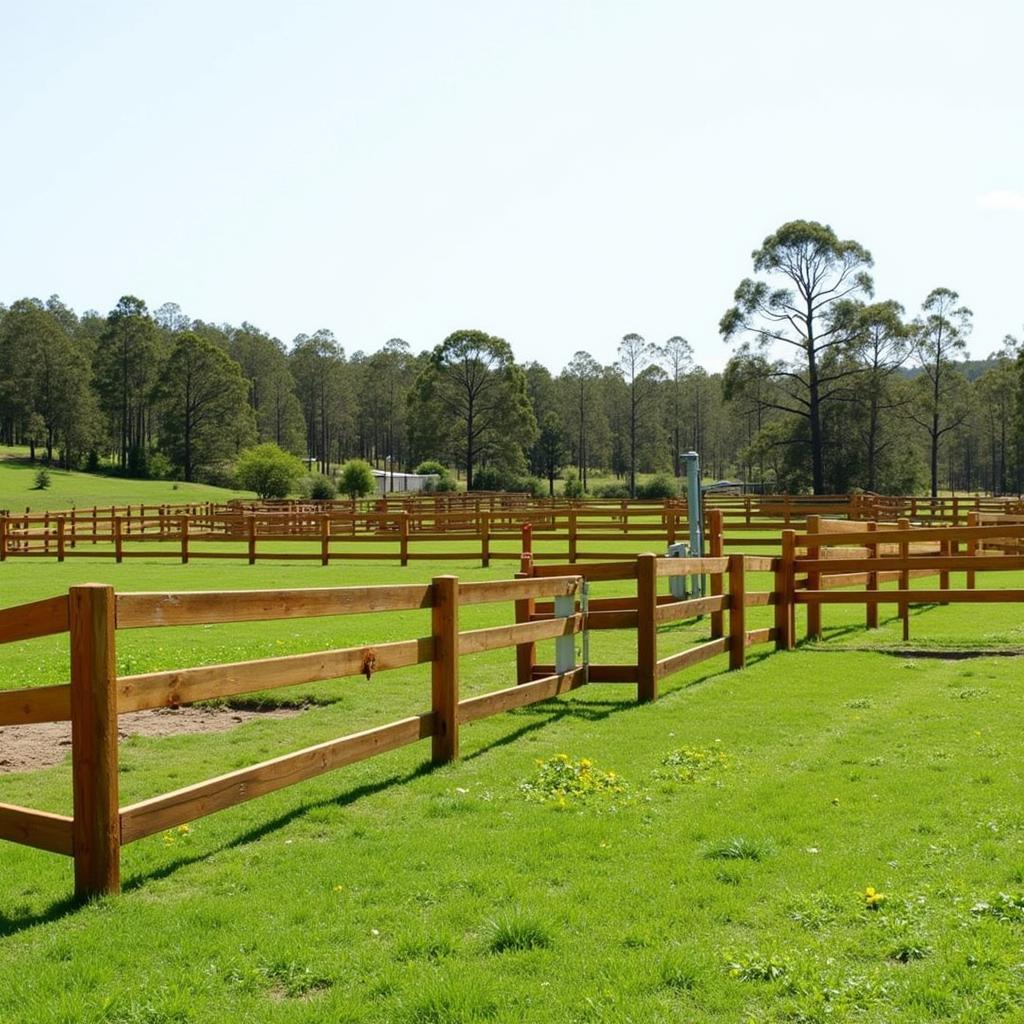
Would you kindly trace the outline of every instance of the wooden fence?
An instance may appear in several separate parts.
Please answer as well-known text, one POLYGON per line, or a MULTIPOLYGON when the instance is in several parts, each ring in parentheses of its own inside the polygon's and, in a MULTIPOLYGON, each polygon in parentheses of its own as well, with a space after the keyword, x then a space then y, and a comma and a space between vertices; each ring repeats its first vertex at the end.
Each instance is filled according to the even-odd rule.
POLYGON ((775 630, 745 631, 744 608, 771 596, 745 594, 743 555, 709 559, 670 559, 649 555, 612 567, 588 567, 588 575, 541 572, 513 580, 463 583, 455 576, 439 576, 429 584, 275 591, 116 593, 111 586, 92 584, 72 587, 68 594, 0 611, 0 644, 67 632, 71 654, 70 683, 0 692, 0 726, 70 720, 73 802, 71 817, 0 803, 0 838, 74 857, 75 893, 83 897, 120 890, 120 849, 128 843, 359 760, 429 738, 435 763, 459 757, 459 727, 475 720, 547 699, 590 682, 635 683, 639 700, 656 700, 659 679, 715 654, 729 652, 731 668, 743 667, 748 645, 773 639, 775 630), (126 806, 119 806, 117 715, 317 681, 422 665, 431 665, 430 707, 393 722, 313 746, 126 806), (430 632, 405 640, 236 663, 117 676, 116 633, 123 629, 419 610, 430 610, 430 632), (543 640, 555 640, 555 663, 541 671, 533 663, 525 679, 520 671, 516 685, 464 699, 459 694, 459 659, 480 652, 517 647, 518 663, 543 640), (656 626, 709 611, 730 613, 730 630, 689 651, 658 659, 656 626), (588 664, 588 629, 627 628, 636 631, 636 664, 615 667, 588 664), (728 592, 700 601, 666 601, 657 594, 660 579, 699 572, 728 585, 728 592), (635 610, 620 615, 603 603, 595 613, 588 609, 587 579, 637 579, 635 610), (466 605, 514 601, 518 622, 475 630, 460 630, 460 609, 466 605), (522 607, 537 608, 539 599, 549 602, 542 614, 518 615, 522 607), (584 655, 577 659, 574 640, 582 633, 584 655))

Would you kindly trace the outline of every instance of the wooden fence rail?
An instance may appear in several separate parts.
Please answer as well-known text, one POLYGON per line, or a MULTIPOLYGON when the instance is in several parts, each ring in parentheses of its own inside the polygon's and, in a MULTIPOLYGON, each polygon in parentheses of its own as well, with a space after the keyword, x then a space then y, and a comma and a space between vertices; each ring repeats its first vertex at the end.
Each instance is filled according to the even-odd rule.
POLYGON ((897 604, 906 630, 911 602, 1024 602, 1024 589, 973 589, 976 573, 1024 569, 1024 555, 978 554, 992 537, 1024 538, 1024 524, 912 529, 906 521, 890 532, 873 523, 833 525, 819 519, 806 532, 782 531, 781 556, 720 555, 704 558, 670 558, 648 553, 632 559, 587 564, 539 565, 525 553, 516 579, 466 583, 453 576, 437 576, 431 583, 399 586, 200 593, 116 593, 110 585, 74 585, 67 594, 0 611, 0 644, 67 632, 71 658, 70 683, 0 692, 0 726, 71 720, 73 815, 67 816, 0 803, 0 838, 73 857, 76 893, 83 897, 120 889, 120 847, 143 837, 351 763, 428 738, 435 763, 457 759, 462 725, 549 698, 587 684, 635 684, 639 701, 656 701, 661 679, 724 653, 732 670, 744 668, 749 646, 772 642, 778 651, 796 645, 796 608, 808 608, 808 637, 821 636, 821 610, 831 603, 864 604, 869 614, 884 602, 897 604), (430 706, 402 719, 290 753, 170 792, 121 807, 118 789, 118 714, 337 678, 430 664, 430 706), (265 659, 117 676, 117 630, 386 612, 422 611, 430 616, 419 635, 400 640, 265 659), (463 656, 511 647, 516 653, 515 685, 469 698, 460 697, 459 668, 463 656), (589 656, 590 634, 610 628, 635 632, 635 658, 627 664, 595 664, 589 656), (708 615, 711 635, 688 649, 660 655, 658 625, 708 615), (514 623, 469 630, 460 628, 460 608, 487 603, 512 603, 514 623), (686 597, 662 592, 668 579, 707 577, 706 596, 686 597), (773 607, 772 626, 748 630, 747 608, 773 607), (631 595, 597 596, 593 588, 624 581, 633 586, 631 595), (939 576, 939 587, 913 590, 909 580, 913 574, 939 576), (554 641, 554 663, 538 664, 537 643, 554 641), (768 575, 772 589, 755 591, 750 584, 768 575), (951 576, 964 573, 967 589, 951 588, 951 576))
POLYGON ((604 571, 604 578, 624 576, 638 581, 638 604, 626 622, 606 622, 588 608, 587 579, 577 571, 497 581, 462 583, 456 576, 439 576, 427 585, 201 593, 116 593, 110 585, 74 585, 66 595, 0 611, 0 643, 68 632, 71 654, 71 683, 0 692, 0 726, 71 720, 73 813, 71 817, 0 803, 0 838, 73 857, 76 894, 81 898, 120 890, 120 850, 127 843, 359 760, 429 738, 435 763, 459 757, 459 729, 466 723, 553 697, 595 680, 635 683, 640 700, 656 700, 658 680, 717 652, 731 650, 730 666, 742 667, 746 645, 769 638, 736 632, 698 647, 686 657, 657 658, 656 625, 715 609, 742 608, 743 557, 691 560, 660 558, 652 553, 604 571), (423 664, 431 665, 430 707, 405 718, 284 755, 124 807, 119 804, 117 715, 317 681, 364 675, 423 664), (429 633, 402 640, 264 659, 119 676, 115 673, 117 630, 414 610, 430 613, 429 633), (503 648, 529 649, 554 640, 555 664, 506 688, 460 699, 459 668, 462 657, 503 648), (586 658, 588 629, 626 626, 637 631, 637 656, 631 667, 591 665, 586 658), (701 601, 678 601, 657 593, 660 579, 697 572, 729 576, 731 594, 701 601), (551 610, 511 624, 469 630, 460 628, 461 607, 500 602, 536 607, 540 600, 551 610), (576 656, 576 638, 582 638, 584 657, 576 656))

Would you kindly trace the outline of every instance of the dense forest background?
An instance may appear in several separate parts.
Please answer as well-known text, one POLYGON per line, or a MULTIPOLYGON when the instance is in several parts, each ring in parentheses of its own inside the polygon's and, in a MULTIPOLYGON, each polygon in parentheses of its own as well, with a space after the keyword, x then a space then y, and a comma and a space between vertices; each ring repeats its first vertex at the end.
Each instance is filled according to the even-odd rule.
POLYGON ((260 442, 273 442, 326 472, 354 456, 381 468, 409 469, 430 458, 448 464, 471 487, 542 486, 545 492, 571 469, 571 487, 592 491, 595 479, 614 476, 621 491, 635 494, 638 474, 679 475, 678 453, 692 448, 701 454, 706 476, 760 483, 771 491, 915 493, 925 489, 1019 493, 1024 475, 1022 359, 1017 338, 1004 337, 987 359, 965 361, 971 313, 950 289, 936 288, 912 318, 897 301, 876 301, 865 271, 871 254, 816 223, 794 222, 781 228, 753 254, 756 278, 742 281, 720 327, 724 338, 738 341, 724 373, 710 373, 694 362, 691 345, 680 335, 656 344, 634 333, 622 338, 616 363, 603 366, 583 350, 556 367, 518 362, 508 342, 476 330, 459 331, 422 354, 397 337, 373 351, 347 351, 329 329, 298 335, 287 344, 250 324, 214 324, 191 318, 173 302, 151 311, 142 299, 124 295, 109 313, 75 312, 57 297, 20 299, 0 308, 0 442, 30 447, 31 457, 67 467, 229 484, 238 453, 260 442))

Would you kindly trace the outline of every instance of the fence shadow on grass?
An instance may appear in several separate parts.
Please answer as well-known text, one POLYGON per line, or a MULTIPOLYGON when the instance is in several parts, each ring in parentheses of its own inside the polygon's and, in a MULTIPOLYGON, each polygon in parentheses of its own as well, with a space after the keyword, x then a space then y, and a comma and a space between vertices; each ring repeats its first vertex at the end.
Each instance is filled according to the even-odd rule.
MULTIPOLYGON (((319 808, 344 807, 362 799, 429 775, 442 766, 425 761, 411 770, 359 785, 333 796, 313 801, 305 801, 209 849, 178 857, 166 864, 131 876, 123 882, 123 892, 135 890, 154 880, 166 878, 189 866, 206 860, 216 853, 237 848, 265 838, 319 808)), ((487 741, 460 759, 469 761, 519 740, 524 736, 564 719, 577 719, 595 722, 636 707, 635 699, 621 700, 602 698, 595 700, 553 699, 508 712, 509 720, 530 719, 511 731, 487 741)), ((0 913, 0 940, 38 925, 54 922, 82 908, 83 903, 73 897, 65 897, 40 910, 22 915, 0 913)))

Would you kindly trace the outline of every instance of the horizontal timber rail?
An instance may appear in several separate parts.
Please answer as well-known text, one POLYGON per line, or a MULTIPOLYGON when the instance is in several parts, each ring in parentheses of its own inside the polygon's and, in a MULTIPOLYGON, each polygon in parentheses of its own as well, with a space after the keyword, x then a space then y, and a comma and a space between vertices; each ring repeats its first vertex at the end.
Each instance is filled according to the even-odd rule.
POLYGON ((656 701, 662 679, 723 654, 732 670, 744 667, 748 648, 765 643, 785 651, 796 645, 796 608, 807 608, 808 636, 820 636, 822 607, 840 603, 865 604, 869 625, 876 624, 879 604, 895 603, 905 621, 911 603, 1024 602, 1024 589, 978 590, 976 574, 1024 569, 1024 555, 992 553, 981 545, 991 536, 1020 536, 1018 524, 916 529, 903 519, 891 530, 872 522, 830 521, 811 514, 804 530, 782 530, 779 556, 723 555, 719 536, 709 557, 671 558, 649 553, 616 561, 541 566, 524 553, 516 579, 474 582, 439 575, 429 583, 394 586, 223 592, 119 593, 100 583, 75 586, 65 595, 0 610, 0 644, 67 633, 71 656, 70 682, 0 692, 0 726, 71 720, 73 809, 71 817, 0 803, 0 838, 73 857, 76 893, 83 897, 120 889, 120 849, 127 843, 348 764, 428 738, 437 764, 458 758, 460 726, 591 684, 633 684, 639 701, 656 701), (166 794, 120 806, 117 715, 320 681, 338 680, 429 665, 429 704, 400 719, 261 762, 166 794), (118 676, 117 630, 403 612, 407 638, 276 657, 118 676), (502 648, 515 650, 515 685, 468 696, 460 695, 461 659, 502 648), (626 664, 599 664, 590 659, 590 640, 606 630, 630 630, 635 636, 635 657, 626 664), (460 608, 490 604, 512 605, 514 622, 474 630, 460 627, 460 608), (770 608, 770 623, 748 627, 747 608, 770 608), (913 589, 909 580, 918 575, 937 576, 939 585, 913 589), (687 592, 685 584, 699 576, 707 582, 703 591, 687 592), (543 664, 537 646, 552 644, 554 659, 543 664), (658 650, 674 636, 682 637, 683 650, 658 650), (681 635, 661 628, 684 621, 692 623, 681 635), (950 578, 964 572, 966 589, 952 589, 950 578))
MULTIPOLYGON (((108 506, 38 513, 0 513, 0 561, 19 557, 147 559, 238 559, 254 564, 266 560, 305 561, 327 565, 348 560, 409 561, 447 559, 466 561, 518 560, 523 541, 538 560, 574 563, 632 557, 607 545, 631 545, 634 555, 645 548, 668 546, 688 536, 688 508, 681 497, 657 501, 533 499, 522 494, 460 494, 317 502, 232 502, 227 504, 108 506)), ((782 530, 804 526, 814 518, 829 516, 848 523, 878 522, 880 529, 891 529, 902 516, 919 526, 952 526, 997 520, 1024 523, 1024 506, 1019 500, 958 497, 936 499, 871 496, 752 496, 709 494, 705 496, 704 535, 720 537, 722 549, 779 549, 782 530)), ((1005 537, 998 527, 991 538, 1005 537)))

